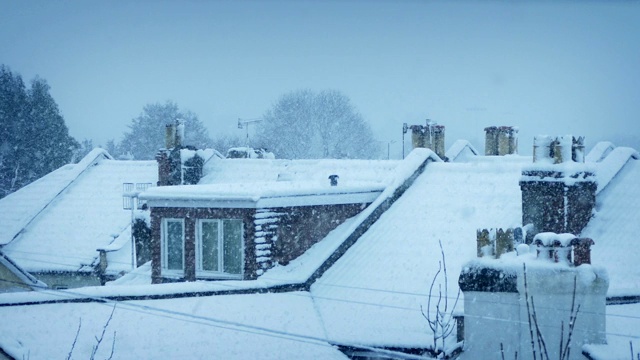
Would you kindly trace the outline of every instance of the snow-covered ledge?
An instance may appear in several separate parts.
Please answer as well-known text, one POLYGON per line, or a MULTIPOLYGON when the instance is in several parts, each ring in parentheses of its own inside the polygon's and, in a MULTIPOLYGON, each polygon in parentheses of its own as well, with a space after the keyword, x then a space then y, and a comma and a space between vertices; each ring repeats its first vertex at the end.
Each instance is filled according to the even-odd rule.
POLYGON ((561 338, 566 347, 571 323, 575 325, 572 331, 569 356, 564 359, 583 359, 581 349, 584 344, 606 344, 605 304, 609 280, 605 269, 589 264, 574 266, 571 261, 558 261, 558 257, 550 257, 545 254, 549 246, 560 248, 579 245, 575 236, 551 234, 546 233, 539 238, 539 246, 517 245, 517 251, 504 254, 498 259, 484 257, 472 260, 463 266, 459 281, 460 287, 464 294, 464 359, 499 359, 503 348, 505 358, 514 358, 516 351, 518 358, 532 358, 532 340, 538 355, 542 350, 538 348, 537 327, 546 345, 546 350, 550 358, 559 358, 561 338))

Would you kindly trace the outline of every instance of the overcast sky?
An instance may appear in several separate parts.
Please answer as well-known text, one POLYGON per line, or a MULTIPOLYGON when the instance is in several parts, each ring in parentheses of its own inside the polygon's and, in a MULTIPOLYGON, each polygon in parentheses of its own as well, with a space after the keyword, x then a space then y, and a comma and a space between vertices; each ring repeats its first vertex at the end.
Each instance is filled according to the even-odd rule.
POLYGON ((483 128, 492 125, 514 125, 520 127, 520 153, 530 154, 534 134, 586 135, 588 149, 601 139, 614 139, 622 146, 640 136, 640 1, 604 3, 495 1, 491 2, 369 1, 99 1, 0 1, 0 61, 28 81, 37 75, 47 80, 73 137, 79 140, 92 139, 97 146, 111 139, 120 140, 128 125, 147 103, 171 100, 197 114, 214 138, 219 133, 243 135, 237 128, 237 118, 259 118, 283 93, 297 89, 336 89, 345 93, 373 128, 376 138, 385 143, 394 140, 392 155, 401 153, 402 123, 423 124, 427 117, 446 126, 446 147, 461 138, 470 140, 481 152, 484 147, 483 128))

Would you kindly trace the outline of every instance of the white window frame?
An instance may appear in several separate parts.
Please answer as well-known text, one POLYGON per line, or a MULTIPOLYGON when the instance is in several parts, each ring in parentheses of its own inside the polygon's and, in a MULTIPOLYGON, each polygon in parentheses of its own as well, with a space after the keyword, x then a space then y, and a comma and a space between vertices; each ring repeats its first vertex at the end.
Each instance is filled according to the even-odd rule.
POLYGON ((244 228, 244 223, 241 219, 229 218, 223 219, 198 219, 196 229, 196 276, 202 278, 242 279, 244 277, 245 265, 245 251, 244 228), (240 238, 241 236, 240 256, 241 266, 241 270, 239 274, 233 274, 222 272, 224 257, 224 242, 223 221, 228 220, 240 221, 242 224, 240 238), (202 251, 202 225, 205 223, 210 223, 213 222, 218 222, 218 257, 219 261, 218 266, 218 271, 203 270, 202 262, 203 258, 202 251))
POLYGON ((185 262, 185 220, 181 218, 164 218, 162 222, 162 237, 161 235, 162 243, 162 274, 165 275, 183 276, 184 274, 186 260, 185 262), (168 269, 168 251, 167 230, 167 226, 168 222, 173 222, 175 221, 181 223, 182 227, 182 270, 168 269))

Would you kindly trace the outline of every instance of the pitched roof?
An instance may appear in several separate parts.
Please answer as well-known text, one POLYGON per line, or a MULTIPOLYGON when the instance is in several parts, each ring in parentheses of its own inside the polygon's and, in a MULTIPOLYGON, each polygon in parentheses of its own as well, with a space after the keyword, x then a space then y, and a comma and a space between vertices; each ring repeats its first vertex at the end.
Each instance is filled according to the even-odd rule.
POLYGON ((583 231, 581 236, 592 238, 595 242, 592 251, 592 264, 605 266, 609 274, 610 281, 609 296, 640 295, 640 267, 637 263, 640 259, 640 248, 638 242, 638 234, 640 234, 640 185, 640 160, 628 160, 625 165, 610 182, 608 186, 596 196, 596 209, 593 217, 583 231))
POLYGON ((0 245, 4 245, 10 242, 42 211, 83 172, 91 165, 96 163, 101 159, 110 159, 111 157, 107 152, 101 149, 94 149, 77 164, 73 165, 66 165, 50 173, 17 191, 0 200, 0 211, 3 215, 4 224, 0 229, 0 245))
POLYGON ((473 146, 469 141, 465 140, 457 140, 447 151, 445 155, 450 162, 462 162, 466 161, 470 157, 481 155, 473 146))
POLYGON ((113 160, 104 150, 95 149, 78 164, 64 166, 22 189, 0 200, 0 211, 4 209, 10 218, 8 229, 4 230, 0 235, 0 243, 4 244, 3 249, 18 264, 27 271, 90 271, 97 260, 98 255, 97 248, 106 246, 114 241, 114 236, 125 236, 130 237, 130 233, 124 234, 131 221, 131 211, 123 209, 123 183, 155 183, 157 179, 157 165, 155 161, 127 161, 113 160))
POLYGON ((476 256, 476 229, 486 227, 509 227, 521 223, 521 194, 519 184, 522 166, 531 162, 531 157, 510 156, 506 157, 479 157, 470 159, 468 163, 431 163, 404 194, 311 288, 330 339, 350 343, 361 343, 373 345, 420 346, 425 344, 425 330, 428 326, 420 311, 422 306, 426 306, 430 282, 437 271, 440 258, 438 241, 442 241, 446 257, 450 301, 454 301, 457 288, 457 280, 463 263, 476 256), (356 331, 367 328, 366 332, 356 331))

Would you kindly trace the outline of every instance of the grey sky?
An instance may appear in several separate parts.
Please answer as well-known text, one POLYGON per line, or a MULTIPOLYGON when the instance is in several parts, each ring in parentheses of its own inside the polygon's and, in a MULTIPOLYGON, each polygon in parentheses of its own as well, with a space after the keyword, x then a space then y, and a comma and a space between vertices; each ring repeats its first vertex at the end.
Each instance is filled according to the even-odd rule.
POLYGON ((237 128, 237 117, 251 118, 261 116, 282 93, 301 88, 340 90, 350 97, 354 105, 372 125, 377 138, 382 141, 396 140, 391 152, 399 155, 402 122, 421 124, 428 117, 446 126, 447 148, 457 139, 466 138, 482 150, 485 125, 515 125, 520 127, 520 153, 530 153, 534 134, 586 135, 588 148, 602 138, 631 143, 633 137, 640 137, 640 2, 488 2, 294 1, 238 2, 208 1, 130 1, 110 2, 84 1, 3 1, 0 16, 0 61, 29 81, 37 74, 46 79, 74 138, 91 138, 97 146, 112 138, 119 142, 128 125, 147 103, 170 100, 196 113, 212 134, 243 134, 237 128))

